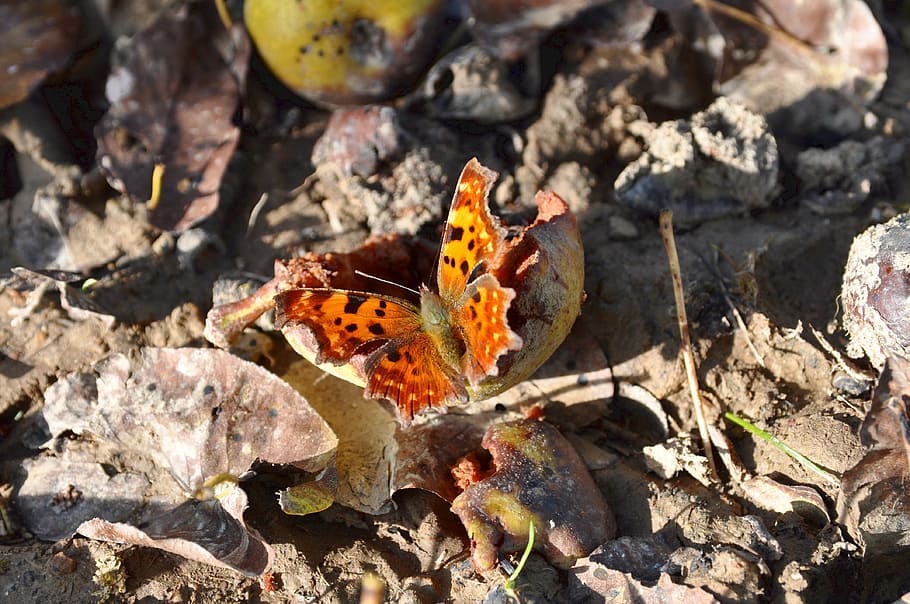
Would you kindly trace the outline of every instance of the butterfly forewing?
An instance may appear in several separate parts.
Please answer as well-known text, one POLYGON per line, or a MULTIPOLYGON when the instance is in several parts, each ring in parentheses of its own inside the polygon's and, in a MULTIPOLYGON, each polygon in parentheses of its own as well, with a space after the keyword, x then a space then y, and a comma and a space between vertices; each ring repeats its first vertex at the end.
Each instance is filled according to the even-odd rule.
POLYGON ((467 391, 453 372, 443 366, 431 338, 425 331, 414 332, 409 338, 388 343, 369 357, 365 368, 369 378, 365 395, 371 398, 383 398, 396 402, 402 416, 410 420, 423 408, 467 402, 468 398, 467 391))
POLYGON ((412 337, 414 332, 421 329, 421 319, 419 309, 405 300, 361 292, 326 289, 295 289, 276 295, 276 323, 279 329, 292 322, 305 324, 313 334, 319 347, 317 362, 347 363, 357 350, 366 343, 412 337))
POLYGON ((511 301, 515 296, 514 289, 502 287, 494 276, 485 274, 470 284, 465 293, 453 311, 453 319, 460 326, 466 345, 466 353, 462 359, 462 371, 472 385, 476 386, 479 381, 487 376, 494 376, 498 374, 497 362, 500 356, 510 350, 518 350, 522 345, 522 340, 508 325, 507 314, 511 301))
POLYGON ((438 291, 441 297, 451 303, 461 296, 475 267, 485 261, 491 261, 500 253, 505 235, 503 229, 489 211, 487 200, 488 195, 497 174, 484 167, 474 158, 469 161, 459 178, 443 236, 437 270, 438 291))

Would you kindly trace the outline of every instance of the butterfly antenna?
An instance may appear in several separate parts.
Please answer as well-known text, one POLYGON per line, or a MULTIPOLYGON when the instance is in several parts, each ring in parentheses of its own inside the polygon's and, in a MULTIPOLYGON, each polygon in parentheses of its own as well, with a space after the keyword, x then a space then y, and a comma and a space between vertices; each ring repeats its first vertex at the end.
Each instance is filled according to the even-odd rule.
POLYGON ((367 278, 375 280, 380 282, 400 288, 413 293, 419 296, 421 295, 419 291, 413 289, 395 282, 381 278, 377 276, 366 273, 355 269, 354 272, 358 275, 367 278))

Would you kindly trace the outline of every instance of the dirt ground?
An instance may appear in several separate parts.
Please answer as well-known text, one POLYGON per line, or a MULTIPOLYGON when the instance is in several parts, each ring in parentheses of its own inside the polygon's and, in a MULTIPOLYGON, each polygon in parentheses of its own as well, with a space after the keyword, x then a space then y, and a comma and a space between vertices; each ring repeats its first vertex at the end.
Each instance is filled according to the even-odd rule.
MULTIPOLYGON (((280 474, 264 472, 243 482, 251 502, 243 517, 275 551, 268 580, 189 560, 158 549, 97 541, 77 535, 49 542, 34 537, 35 512, 18 499, 32 459, 63 456, 62 446, 92 457, 98 451, 90 435, 68 433, 50 449, 42 412, 47 388, 74 372, 91 371, 101 359, 147 347, 209 347, 202 334, 216 281, 228 273, 261 283, 273 277, 273 261, 305 253, 349 252, 370 236, 394 232, 436 242, 459 170, 472 155, 502 174, 492 196, 497 213, 514 222, 528 215, 536 189, 555 190, 576 214, 585 252, 585 304, 559 359, 544 366, 536 384, 559 378, 570 386, 524 397, 530 386, 486 403, 520 416, 535 402, 574 445, 616 518, 618 541, 568 569, 555 567, 538 553, 532 554, 515 587, 520 602, 614 601, 620 591, 586 591, 603 568, 624 573, 628 598, 639 601, 800 602, 891 602, 910 592, 907 546, 880 551, 860 543, 843 511, 843 489, 722 417, 725 410, 751 421, 839 477, 865 455, 859 429, 870 407, 875 368, 862 358, 843 362, 847 341, 838 300, 850 246, 856 234, 905 210, 910 188, 907 154, 888 145, 904 140, 910 126, 910 18, 884 2, 889 17, 887 82, 850 131, 830 123, 792 137, 785 122, 770 121, 781 159, 767 202, 705 219, 701 208, 674 207, 687 309, 708 420, 724 433, 745 474, 738 477, 723 463, 719 481, 697 480, 698 468, 663 477, 654 468, 654 445, 691 441, 676 458, 703 461, 681 356, 671 281, 655 213, 618 203, 613 182, 655 142, 647 137, 664 119, 689 119, 713 100, 692 92, 670 105, 655 100, 679 82, 667 60, 668 21, 658 20, 645 43, 598 48, 558 33, 544 44, 542 88, 525 116, 492 124, 437 118, 423 105, 397 109, 394 126, 404 133, 389 159, 378 159, 367 177, 342 172, 315 149, 332 114, 290 94, 254 56, 241 102, 239 141, 220 184, 221 201, 213 214, 182 235, 151 227, 148 208, 109 187, 98 170, 92 127, 102 115, 105 59, 53 76, 22 105, 4 109, 4 162, 0 269, 57 267, 97 279, 84 294, 104 312, 83 316, 66 308, 54 282, 38 295, 22 285, 0 291, 0 474, 6 523, 0 542, 0 599, 12 602, 321 602, 357 602, 365 573, 374 572, 384 581, 389 602, 503 602, 507 563, 483 573, 471 567, 469 539, 448 501, 424 489, 392 488, 378 514, 339 504, 307 516, 284 515, 275 505, 275 492, 287 485, 280 474), (849 139, 890 159, 871 166, 871 192, 845 210, 821 211, 797 166, 798 153, 813 147, 830 149, 849 139), (777 511, 740 487, 744 477, 767 477, 782 485, 808 487, 812 504, 777 511), (53 113, 72 95, 85 95, 76 125, 45 136, 28 122, 35 105, 53 113), (75 166, 82 192, 67 191, 75 166), (671 591, 664 578, 694 591, 671 591), (98 579, 104 563, 120 570, 98 579), (17 139, 11 123, 30 134, 17 139), (595 389, 588 379, 607 376, 595 389)), ((357 417, 336 410, 373 408, 360 416, 391 425, 391 411, 348 390, 345 402, 320 396, 303 393, 340 437, 356 444, 357 417)), ((300 362, 278 332, 255 329, 250 350, 233 349, 281 376, 300 362)), ((855 164, 837 163, 826 190, 847 197, 855 191, 855 164)), ((117 33, 134 33, 152 17, 114 14, 117 33)), ((303 370, 320 388, 337 378, 303 370)), ((126 452, 116 459, 120 469, 135 463, 126 452)), ((471 406, 441 417, 469 415, 471 406)))

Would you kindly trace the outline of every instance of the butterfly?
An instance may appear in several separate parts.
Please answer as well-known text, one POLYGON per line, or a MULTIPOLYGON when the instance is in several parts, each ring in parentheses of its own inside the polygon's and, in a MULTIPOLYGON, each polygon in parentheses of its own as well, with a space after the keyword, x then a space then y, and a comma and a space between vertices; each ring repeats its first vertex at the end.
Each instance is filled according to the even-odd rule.
POLYGON ((436 271, 436 289, 421 285, 419 306, 401 298, 373 293, 325 288, 290 289, 275 296, 277 328, 304 326, 309 329, 318 347, 316 363, 347 364, 354 355, 364 355, 365 398, 391 400, 407 422, 423 409, 468 402, 468 384, 475 388, 485 377, 498 375, 498 357, 522 347, 522 338, 508 326, 507 313, 516 291, 501 285, 494 275, 486 271, 504 251, 507 233, 490 211, 486 200, 498 174, 472 158, 460 175, 443 233, 436 271))

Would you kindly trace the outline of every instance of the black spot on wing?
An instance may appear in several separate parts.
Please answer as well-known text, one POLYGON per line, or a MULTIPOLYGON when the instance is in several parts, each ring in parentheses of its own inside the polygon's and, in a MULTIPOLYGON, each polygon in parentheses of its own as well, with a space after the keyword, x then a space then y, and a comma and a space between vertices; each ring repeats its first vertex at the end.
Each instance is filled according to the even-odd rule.
POLYGON ((460 241, 464 234, 464 228, 460 227, 454 227, 450 224, 448 227, 448 241, 460 241))
POLYGON ((378 336, 384 334, 385 332, 383 328, 380 324, 376 323, 372 323, 368 326, 368 330, 373 334, 378 336))
POLYGON ((344 307, 344 312, 350 314, 356 314, 362 304, 366 302, 367 298, 350 294, 347 294, 347 301, 344 307))
POLYGON ((352 323, 345 326, 345 330, 349 332, 350 333, 352 333, 358 329, 358 327, 356 323, 352 323))
POLYGON ((390 349, 386 356, 389 361, 393 363, 400 361, 401 357, 399 350, 395 349, 390 349))
POLYGON ((340 317, 336 317, 333 321, 336 326, 341 326, 342 322, 342 318, 340 317))
POLYGON ((469 263, 465 260, 463 260, 460 265, 459 268, 461 272, 464 276, 467 276, 470 267, 469 263))

